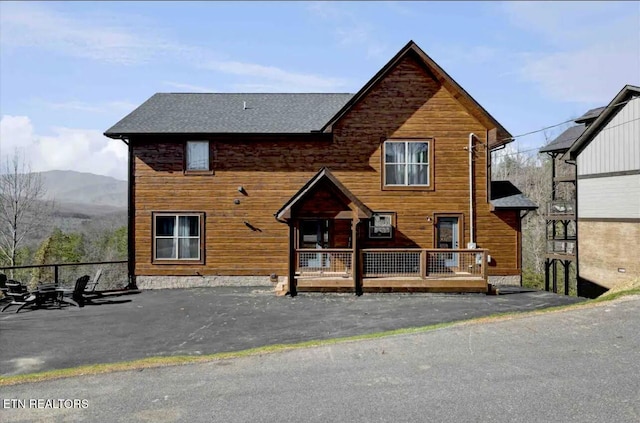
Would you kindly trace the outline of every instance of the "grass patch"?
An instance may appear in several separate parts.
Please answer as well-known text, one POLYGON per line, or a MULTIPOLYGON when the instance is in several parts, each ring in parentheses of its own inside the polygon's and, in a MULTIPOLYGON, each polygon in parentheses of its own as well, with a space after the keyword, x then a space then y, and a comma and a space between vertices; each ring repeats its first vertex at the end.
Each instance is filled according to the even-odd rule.
POLYGON ((588 302, 595 303, 613 300, 621 297, 633 295, 640 295, 640 287, 619 291, 610 291, 605 293, 599 297, 588 302))
POLYGON ((40 382, 64 378, 137 370, 208 362, 274 353, 297 349, 332 345, 340 343, 374 339, 392 336, 426 332, 452 326, 458 326, 507 320, 575 309, 585 308, 631 295, 640 295, 640 286, 629 289, 606 293, 599 298, 573 304, 557 306, 538 310, 519 312, 508 312, 498 313, 487 316, 458 321, 441 323, 419 327, 404 328, 387 331, 323 340, 314 340, 291 344, 276 344, 239 351, 195 356, 187 355, 152 357, 124 362, 91 365, 20 375, 0 377, 0 386, 8 386, 18 384, 40 382))
POLYGON ((456 324, 461 322, 448 322, 420 327, 406 328, 374 333, 322 340, 313 340, 290 344, 276 344, 234 352, 228 352, 196 356, 184 355, 161 357, 152 357, 124 362, 88 365, 73 368, 61 369, 29 374, 0 377, 0 386, 6 386, 18 384, 40 382, 64 378, 136 370, 141 370, 162 367, 209 362, 242 357, 267 354, 297 349, 331 345, 339 343, 379 338, 391 336, 423 332, 439 329, 456 324))

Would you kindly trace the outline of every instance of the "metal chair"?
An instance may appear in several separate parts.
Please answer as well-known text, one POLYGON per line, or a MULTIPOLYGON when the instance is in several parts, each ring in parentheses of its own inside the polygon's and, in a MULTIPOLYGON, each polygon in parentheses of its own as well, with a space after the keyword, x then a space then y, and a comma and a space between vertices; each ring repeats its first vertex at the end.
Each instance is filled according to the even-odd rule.
POLYGON ((27 306, 37 305, 37 296, 29 292, 26 287, 21 284, 20 282, 12 280, 8 280, 6 283, 7 291, 7 295, 11 298, 11 302, 3 308, 0 312, 4 312, 8 308, 13 305, 19 305, 18 309, 16 310, 16 314, 23 308, 27 306))

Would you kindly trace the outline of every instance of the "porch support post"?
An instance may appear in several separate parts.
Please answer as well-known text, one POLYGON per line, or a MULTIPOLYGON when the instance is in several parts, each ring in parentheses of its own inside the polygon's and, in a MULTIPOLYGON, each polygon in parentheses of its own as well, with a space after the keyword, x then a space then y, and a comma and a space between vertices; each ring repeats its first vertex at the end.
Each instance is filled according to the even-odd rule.
POLYGON ((552 263, 552 275, 553 279, 552 282, 553 291, 554 293, 558 293, 557 278, 557 260, 553 258, 552 263))
POLYGON ((482 276, 485 281, 485 283, 488 283, 488 259, 488 250, 484 249, 482 253, 482 276))
POLYGON ((290 220, 289 223, 289 235, 288 274, 289 294, 293 297, 297 295, 297 289, 295 277, 296 263, 296 256, 295 233, 295 227, 294 222, 290 220))
POLYGON ((550 280, 549 276, 550 268, 550 260, 548 257, 545 262, 545 291, 549 292, 550 290, 550 280))
POLYGON ((563 264, 564 268, 564 293, 565 295, 569 295, 569 273, 570 261, 568 260, 564 260, 563 264))
POLYGON ((427 268, 428 264, 427 259, 428 257, 426 249, 422 249, 420 255, 420 271, 421 275, 420 276, 422 280, 425 280, 427 276, 427 268))
POLYGON ((360 266, 359 235, 358 227, 360 220, 357 215, 356 211, 353 212, 352 227, 352 246, 353 250, 352 255, 352 270, 355 293, 358 296, 362 295, 362 284, 360 266))

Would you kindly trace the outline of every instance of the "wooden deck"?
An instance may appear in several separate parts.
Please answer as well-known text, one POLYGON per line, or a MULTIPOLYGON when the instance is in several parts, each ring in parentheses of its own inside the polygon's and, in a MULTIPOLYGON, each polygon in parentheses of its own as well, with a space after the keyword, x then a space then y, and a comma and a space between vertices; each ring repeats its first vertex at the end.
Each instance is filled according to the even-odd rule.
MULTIPOLYGON (((487 250, 479 249, 469 250, 455 249, 367 249, 361 251, 360 265, 362 270, 358 272, 360 292, 402 292, 488 292, 488 279, 486 273, 486 262, 487 250)), ((349 250, 326 249, 304 250, 299 249, 296 256, 297 270, 295 274, 296 286, 297 291, 335 291, 358 292, 350 265, 354 260, 348 260, 353 257, 349 250), (315 267, 299 266, 301 252, 309 254, 315 261, 315 267), (318 267, 319 262, 328 266, 324 268, 318 267)))
MULTIPOLYGON (((364 292, 479 292, 484 293, 488 291, 488 284, 484 278, 461 275, 443 278, 431 277, 424 279, 417 277, 401 277, 367 278, 362 279, 362 288, 364 292)), ((356 289, 352 278, 319 278, 307 277, 305 278, 297 278, 297 289, 301 292, 327 292, 331 291, 344 292, 352 292, 356 289)))

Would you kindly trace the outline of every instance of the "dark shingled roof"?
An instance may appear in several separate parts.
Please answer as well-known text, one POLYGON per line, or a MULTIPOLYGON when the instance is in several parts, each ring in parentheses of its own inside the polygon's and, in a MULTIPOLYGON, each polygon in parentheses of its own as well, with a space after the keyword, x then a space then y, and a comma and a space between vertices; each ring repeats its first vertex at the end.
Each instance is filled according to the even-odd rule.
POLYGON ((584 123, 588 121, 596 119, 606 107, 607 106, 603 106, 601 107, 595 108, 588 111, 583 115, 574 121, 577 123, 584 123))
POLYGON ((527 197, 516 187, 509 181, 501 180, 500 181, 491 181, 491 199, 490 203, 493 209, 508 209, 533 210, 539 207, 527 197))
POLYGON ((626 104, 634 98, 640 97, 640 86, 628 85, 623 86, 621 91, 617 94, 598 116, 587 128, 570 148, 566 154, 570 159, 575 160, 580 153, 597 135, 617 113, 624 108, 626 104))
POLYGON ((542 148, 539 152, 563 152, 569 149, 571 146, 580 136, 584 131, 586 127, 584 124, 580 124, 567 129, 551 142, 542 148))
POLYGON ((105 132, 107 136, 115 137, 119 135, 152 133, 161 134, 184 133, 307 133, 319 130, 330 119, 352 98, 353 94, 339 93, 270 93, 263 94, 253 93, 157 93, 136 109, 105 132))

